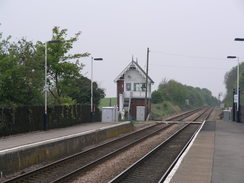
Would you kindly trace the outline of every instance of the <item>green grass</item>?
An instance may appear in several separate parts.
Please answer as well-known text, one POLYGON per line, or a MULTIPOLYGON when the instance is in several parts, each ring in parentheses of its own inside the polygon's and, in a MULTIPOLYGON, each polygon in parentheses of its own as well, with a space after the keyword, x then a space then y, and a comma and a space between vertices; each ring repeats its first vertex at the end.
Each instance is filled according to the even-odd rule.
POLYGON ((101 99, 99 106, 99 109, 102 109, 102 107, 106 107, 113 106, 117 105, 117 98, 113 97, 114 98, 105 98, 101 99), (111 106, 110 103, 110 99, 111 101, 111 106))
MULTIPOLYGON (((165 102, 158 104, 152 104, 152 118, 157 120, 161 120, 162 118, 163 117, 176 113, 180 112, 182 110, 179 106, 171 104, 173 103, 166 101, 165 102)), ((100 111, 102 108, 103 107, 109 107, 110 105, 110 99, 111 101, 111 106, 113 106, 117 105, 117 98, 113 97, 111 98, 105 98, 101 99, 99 106, 100 111)), ((139 123, 140 122, 134 121, 135 123, 139 123)))
POLYGON ((175 113, 181 112, 182 110, 179 106, 171 104, 173 103, 166 101, 165 102, 158 104, 152 104, 152 118, 156 120, 161 120, 163 116, 164 117, 175 113))

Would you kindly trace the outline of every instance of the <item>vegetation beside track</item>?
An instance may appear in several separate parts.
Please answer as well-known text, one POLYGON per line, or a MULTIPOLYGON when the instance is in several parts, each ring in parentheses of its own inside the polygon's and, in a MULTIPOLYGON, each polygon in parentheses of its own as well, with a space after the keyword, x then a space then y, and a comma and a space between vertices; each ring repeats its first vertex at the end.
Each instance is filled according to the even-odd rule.
MULTIPOLYGON (((177 113, 187 110, 206 105, 213 106, 218 105, 218 101, 216 97, 212 96, 212 92, 205 88, 201 88, 184 85, 176 81, 172 80, 167 81, 165 80, 159 84, 158 89, 152 92, 152 96, 151 100, 152 104, 152 118, 155 120, 159 120, 163 117, 177 113)), ((106 98, 102 99, 98 108, 102 109, 102 107, 113 106, 117 104, 116 97, 112 98, 106 98)))
MULTIPOLYGON (((236 89, 237 83, 236 84, 237 80, 236 78, 237 76, 237 68, 235 67, 233 67, 230 71, 225 74, 225 85, 227 92, 225 97, 224 100, 223 100, 226 106, 232 106, 233 98, 233 89, 236 89)), ((239 82, 241 90, 240 91, 240 101, 242 105, 244 102, 244 90, 243 92, 244 84, 244 63, 240 63, 240 84, 239 82)))
POLYGON ((184 85, 176 81, 172 80, 168 81, 164 79, 159 85, 157 90, 153 91, 152 94, 152 118, 155 119, 159 119, 162 117, 182 111, 191 109, 193 108, 202 106, 207 105, 213 106, 217 105, 219 101, 218 101, 216 97, 212 96, 212 92, 205 88, 194 87, 186 85, 184 85))
POLYGON ((168 101, 164 101, 164 102, 156 104, 153 104, 152 102, 152 115, 153 119, 158 120, 160 120, 162 117, 177 113, 181 112, 182 110, 179 106, 175 105, 172 103, 168 101))
MULTIPOLYGON (((168 115, 177 113, 182 111, 183 109, 182 110, 179 106, 175 105, 168 101, 164 101, 163 103, 155 104, 152 103, 152 110, 154 119, 160 119, 164 116, 168 116, 168 115)), ((114 106, 117 105, 117 100, 114 96, 113 98, 104 98, 100 100, 99 109, 102 110, 102 107, 114 106)))

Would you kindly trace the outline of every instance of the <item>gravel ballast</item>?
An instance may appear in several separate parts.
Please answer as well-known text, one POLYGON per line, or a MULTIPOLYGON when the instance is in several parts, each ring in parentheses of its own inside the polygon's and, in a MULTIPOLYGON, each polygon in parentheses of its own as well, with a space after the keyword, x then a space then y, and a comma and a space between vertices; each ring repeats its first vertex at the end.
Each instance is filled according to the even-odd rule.
POLYGON ((180 128, 183 124, 175 124, 160 133, 159 134, 147 139, 146 140, 123 152, 118 154, 117 156, 111 158, 87 172, 82 175, 72 182, 75 183, 84 183, 86 182, 93 183, 101 182, 99 183, 107 182, 124 170, 155 147, 164 140, 171 134, 180 128))

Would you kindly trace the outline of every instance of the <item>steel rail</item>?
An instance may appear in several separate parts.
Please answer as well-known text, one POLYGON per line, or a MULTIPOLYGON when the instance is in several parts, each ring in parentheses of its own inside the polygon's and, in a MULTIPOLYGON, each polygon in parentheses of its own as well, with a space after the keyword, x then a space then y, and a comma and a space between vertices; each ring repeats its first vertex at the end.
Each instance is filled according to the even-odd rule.
POLYGON ((155 135, 162 131, 167 129, 168 128, 174 124, 168 124, 168 125, 150 134, 146 135, 143 137, 122 147, 94 161, 86 165, 75 170, 70 173, 63 176, 49 183, 67 182, 65 181, 68 180, 69 180, 77 174, 80 174, 82 172, 90 171, 88 170, 95 166, 110 158, 111 158, 117 154, 124 151, 133 146, 145 140, 150 137, 155 135))
MULTIPOLYGON (((189 123, 187 124, 169 137, 164 141, 157 146, 144 156, 129 167, 118 175, 113 179, 108 183, 116 183, 124 181, 122 180, 126 178, 130 173, 146 163, 145 161, 154 156, 154 154, 158 152, 162 148, 169 143, 174 139, 189 126, 192 125, 196 125, 198 124, 193 124, 189 123)), ((155 168, 157 168, 156 166, 155 168)))
POLYGON ((208 114, 204 120, 210 119, 209 118, 210 116, 216 107, 212 107, 209 112, 208 114))
MULTIPOLYGON (((127 149, 136 144, 134 143, 133 143, 129 144, 129 145, 125 147, 121 147, 119 150, 118 148, 118 152, 112 153, 110 153, 100 159, 96 160, 98 161, 91 162, 91 164, 89 164, 78 169, 74 171, 69 174, 62 176, 64 177, 59 178, 52 182, 53 183, 61 182, 65 182, 67 180, 71 179, 71 177, 75 177, 76 175, 82 173, 80 172, 89 171, 86 169, 90 169, 95 166, 99 164, 103 161, 104 161, 109 158, 110 158, 116 154, 114 153, 118 153, 127 149)), ((145 139, 140 139, 142 140, 137 140, 139 141, 135 143, 138 143, 140 142, 145 139)), ((203 108, 195 110, 194 111, 195 112, 200 110, 203 108)), ((193 111, 192 111, 191 110, 190 115, 192 115, 193 111)), ((149 135, 148 137, 152 136, 153 135, 149 135)), ((203 113, 206 111, 205 109, 203 113)), ((160 129, 159 131, 161 131, 160 129)))
MULTIPOLYGON (((13 182, 19 182, 27 177, 33 177, 33 180, 36 175, 38 175, 38 172, 42 172, 47 171, 53 167, 58 166, 73 159, 93 151, 96 151, 96 149, 101 148, 109 144, 114 143, 115 143, 120 140, 128 138, 134 135, 138 134, 158 126, 161 124, 155 124, 157 125, 152 125, 146 128, 136 131, 115 139, 108 142, 106 142, 94 148, 90 148, 84 151, 80 152, 76 154, 62 159, 49 164, 38 169, 18 176, 11 179, 6 180, 2 183, 13 182)), ((171 125, 167 125, 167 126, 161 128, 157 130, 150 134, 146 135, 131 143, 120 148, 115 151, 108 154, 97 159, 97 161, 93 161, 76 170, 75 170, 68 174, 59 178, 52 182, 59 182, 63 180, 72 175, 74 175, 81 171, 86 171, 84 170, 94 166, 100 162, 105 160, 119 152, 123 151, 123 149, 126 149, 153 135, 155 132, 155 134, 164 129, 168 128, 171 125)), ((200 110, 201 109, 196 109, 192 111, 200 110)), ((193 112, 191 111, 187 113, 193 112)))
POLYGON ((202 107, 200 108, 195 109, 188 111, 184 112, 172 117, 166 118, 165 121, 169 121, 176 120, 180 121, 192 115, 193 114, 194 114, 199 111, 203 109, 202 107))
POLYGON ((172 170, 179 159, 185 151, 195 136, 197 132, 198 132, 202 125, 204 125, 205 121, 204 120, 201 126, 199 126, 199 127, 194 133, 189 140, 185 145, 178 155, 174 160, 172 163, 163 175, 158 182, 159 183, 163 183, 163 182, 167 177, 171 171, 172 170))
POLYGON ((206 112, 211 108, 204 108, 204 110, 200 113, 201 114, 197 116, 192 120, 194 121, 198 121, 196 120, 201 119, 202 115, 203 117, 205 113, 206 115, 206 112))
MULTIPOLYGON (((132 142, 132 143, 125 146, 121 148, 114 152, 112 152, 102 157, 101 158, 94 161, 89 164, 86 165, 75 170, 70 173, 58 178, 54 181, 50 182, 52 183, 65 182, 66 180, 70 180, 71 178, 76 176, 76 175, 81 173, 82 172, 88 171, 88 169, 90 169, 95 166, 106 160, 111 157, 116 155, 118 153, 124 151, 134 145, 141 142, 141 141, 146 139, 153 135, 155 135, 153 134, 151 134, 146 137, 141 139, 140 139, 136 142, 132 142)), ((193 113, 202 109, 203 108, 199 108, 192 111, 188 112, 187 113, 187 117, 193 113)), ((155 133, 155 134, 157 133, 161 130, 155 133)), ((165 126, 164 130, 166 128, 165 126)), ((167 127, 169 127, 168 125, 167 127)), ((184 117, 185 119, 185 116, 184 117)))
POLYGON ((193 121, 197 121, 197 120, 202 118, 202 121, 209 119, 208 118, 211 114, 214 109, 214 107, 208 107, 210 108, 206 108, 202 113, 203 114, 201 114, 194 119, 193 120, 193 121))
MULTIPOLYGON (((128 146, 132 146, 134 144, 138 143, 144 139, 145 139, 155 134, 156 134, 162 130, 164 130, 172 125, 170 124, 168 125, 163 127, 159 127, 159 129, 154 130, 149 134, 144 135, 145 132, 149 130, 162 125, 164 124, 156 124, 143 129, 137 131, 133 133, 128 134, 122 137, 117 138, 108 142, 102 144, 93 148, 90 148, 86 150, 60 160, 56 161, 52 163, 42 167, 36 170, 14 177, 3 182, 4 183, 16 182, 20 182, 24 179, 28 179, 30 177, 34 177, 40 173, 44 171, 48 171, 48 169, 52 169, 54 167, 59 166, 59 164, 63 164, 72 160, 73 159, 88 153, 91 153, 99 148, 101 148, 111 144, 111 143, 115 143, 122 140, 126 140, 126 139, 134 136, 140 133, 143 133, 143 135, 138 139, 128 145, 128 146)), ((88 167, 96 163, 93 161, 83 166, 83 168, 88 167)), ((106 155, 98 159, 100 161, 104 158, 106 158, 110 155, 106 155)), ((120 148, 113 152, 115 153, 120 151, 122 150, 122 147, 120 148)), ((112 155, 113 153, 112 151, 111 153, 108 154, 112 155)), ((126 144, 124 147, 123 148, 126 148, 126 144)), ((58 181, 58 179, 55 180, 58 181)))
POLYGON ((186 150, 188 146, 191 142, 195 136, 196 134, 205 123, 205 122, 209 117, 214 109, 214 107, 210 107, 212 108, 208 108, 203 114, 204 114, 208 113, 207 114, 204 118, 202 125, 198 128, 192 136, 190 140, 189 140, 181 151, 172 163, 167 170, 162 176, 158 182, 159 183, 163 183, 163 182, 167 177, 172 170, 179 159, 185 151, 186 150))

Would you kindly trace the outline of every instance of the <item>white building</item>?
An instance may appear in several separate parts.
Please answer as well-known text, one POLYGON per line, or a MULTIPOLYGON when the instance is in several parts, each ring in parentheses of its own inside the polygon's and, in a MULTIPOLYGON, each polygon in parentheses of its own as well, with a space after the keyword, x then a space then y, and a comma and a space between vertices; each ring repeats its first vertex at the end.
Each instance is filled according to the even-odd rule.
MULTIPOLYGON (((123 110, 127 111, 128 115, 133 119, 140 120, 144 120, 145 118, 145 106, 146 84, 146 72, 141 68, 137 62, 133 61, 116 77, 115 81, 117 84, 117 103, 120 112, 123 110)), ((147 110, 149 113, 151 109, 151 105, 150 101, 151 97, 151 85, 154 83, 152 79, 148 76, 147 95, 147 110)))

